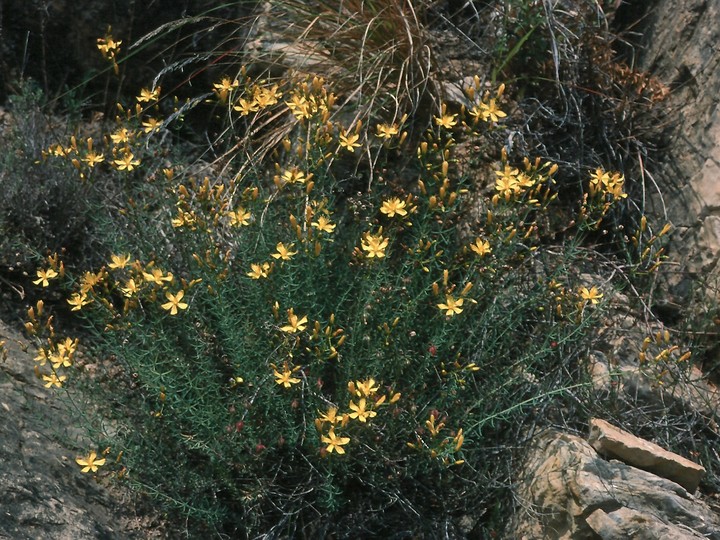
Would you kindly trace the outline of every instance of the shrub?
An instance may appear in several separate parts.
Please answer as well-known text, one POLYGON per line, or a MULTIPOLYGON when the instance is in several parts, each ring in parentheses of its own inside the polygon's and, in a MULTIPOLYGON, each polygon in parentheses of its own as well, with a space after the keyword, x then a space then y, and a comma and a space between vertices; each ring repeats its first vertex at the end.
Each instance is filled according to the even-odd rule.
MULTIPOLYGON (((393 536, 492 535, 512 510, 511 474, 518 451, 538 426, 562 420, 590 390, 580 360, 602 311, 604 294, 617 284, 589 279, 596 254, 586 239, 597 232, 626 196, 624 176, 599 168, 584 178, 583 195, 559 210, 558 165, 542 158, 513 159, 501 150, 485 178, 463 176, 474 156, 457 149, 460 140, 487 156, 494 135, 501 135, 509 101, 502 85, 490 89, 477 77, 466 90, 466 108, 440 102, 419 137, 409 137, 405 108, 376 110, 369 99, 365 112, 329 79, 296 73, 272 79, 240 71, 223 77, 196 99, 182 102, 154 87, 141 90, 133 104, 123 103, 106 136, 58 141, 47 148, 46 159, 73 165, 83 189, 111 195, 112 205, 93 211, 94 226, 107 247, 104 265, 75 274, 54 254, 38 269, 35 284, 63 293, 68 308, 84 322, 86 355, 78 354, 78 340, 55 329, 52 311, 40 302, 29 311, 26 329, 40 341, 37 374, 47 385, 70 389, 98 446, 77 461, 84 472, 113 472, 183 514, 195 533, 204 529, 231 536, 393 536), (173 138, 190 108, 228 119, 210 148, 220 157, 204 164, 173 138)), ((641 219, 626 248, 631 257, 624 269, 651 274, 662 259, 658 239, 641 219)), ((398 1, 382 9, 367 1, 357 13, 380 25, 382 11, 410 5, 398 1)), ((383 40, 363 49, 386 59, 383 40)), ((317 24, 332 13, 325 5, 317 24)), ((359 31, 355 20, 346 31, 359 31)))
POLYGON ((0 185, 3 195, 0 199, 0 269, 13 275, 13 280, 21 279, 21 272, 33 269, 38 256, 68 248, 68 255, 82 260, 88 250, 89 227, 87 190, 79 182, 70 163, 41 161, 42 153, 54 138, 64 135, 64 128, 46 112, 42 93, 31 81, 19 85, 17 94, 11 97, 8 110, 4 116, 5 124, 0 135, 3 151, 0 157, 0 185))

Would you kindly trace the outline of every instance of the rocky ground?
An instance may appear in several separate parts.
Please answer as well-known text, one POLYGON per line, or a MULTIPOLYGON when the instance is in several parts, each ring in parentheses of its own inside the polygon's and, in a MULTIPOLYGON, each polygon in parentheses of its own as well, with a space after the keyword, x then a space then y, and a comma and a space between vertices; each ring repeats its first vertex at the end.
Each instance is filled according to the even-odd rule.
POLYGON ((5 354, 0 353, 0 539, 23 540, 58 540, 170 538, 161 517, 151 513, 138 496, 105 479, 96 479, 90 474, 82 474, 74 458, 79 454, 71 448, 75 432, 60 401, 34 376, 32 346, 16 331, 0 320, 0 341, 5 341, 5 354))

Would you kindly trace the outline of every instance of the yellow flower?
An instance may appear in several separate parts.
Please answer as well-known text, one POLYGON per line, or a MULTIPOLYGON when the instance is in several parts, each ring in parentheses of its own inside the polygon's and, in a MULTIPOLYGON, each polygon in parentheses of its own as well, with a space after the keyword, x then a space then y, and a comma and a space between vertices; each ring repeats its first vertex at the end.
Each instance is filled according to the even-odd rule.
POLYGON ((67 354, 71 358, 74 354, 77 349, 79 339, 72 340, 71 338, 67 337, 62 341, 57 344, 58 351, 62 354, 67 354))
POLYGON ((389 240, 381 235, 382 234, 374 235, 366 234, 361 243, 362 250, 368 251, 366 255, 369 258, 381 258, 385 257, 385 251, 388 245, 389 240))
POLYGON ((343 454, 346 452, 342 447, 350 442, 350 438, 346 437, 337 437, 333 429, 331 429, 327 436, 322 436, 321 439, 322 442, 328 444, 326 448, 327 452, 332 453, 334 450, 338 454, 343 454))
POLYGON ((154 90, 150 90, 146 88, 143 88, 140 93, 136 98, 139 103, 146 102, 157 101, 160 93, 161 88, 157 86, 154 90))
POLYGON ((372 377, 364 382, 356 381, 356 392, 357 396, 362 396, 369 397, 375 394, 379 388, 376 384, 376 382, 372 377))
POLYGON ((58 276, 58 274, 54 269, 50 268, 46 270, 41 269, 36 271, 38 279, 33 281, 34 284, 39 285, 45 287, 49 286, 49 280, 50 280, 58 276))
POLYGON ((130 263, 131 257, 129 254, 125 254, 117 255, 113 254, 111 257, 111 263, 107 266, 112 269, 121 269, 126 267, 130 263))
POLYGON ((279 242, 276 247, 277 252, 271 255, 274 259, 281 259, 286 261, 291 259, 295 255, 297 254, 297 251, 291 251, 295 244, 291 244, 289 247, 285 247, 283 243, 279 242))
POLYGON ((72 360, 71 358, 72 354, 65 349, 60 349, 58 346, 58 352, 51 354, 48 358, 52 365, 55 370, 59 369, 61 367, 72 367, 72 360))
POLYGON ((340 146, 344 148, 353 153, 354 153, 355 148, 358 148, 362 145, 358 142, 359 138, 359 134, 356 133, 348 135, 343 131, 340 135, 340 146))
POLYGON ((499 119, 508 116, 503 111, 498 108, 496 104, 495 99, 491 99, 487 105, 485 102, 480 103, 480 107, 479 114, 486 123, 490 120, 497 123, 499 119))
POLYGON ((436 305, 441 310, 446 312, 446 316, 453 316, 462 312, 464 310, 460 307, 464 304, 464 299, 462 298, 455 299, 452 295, 446 295, 446 303, 440 303, 436 305))
POLYGON ((398 198, 391 198, 391 199, 384 201, 380 210, 384 214, 391 218, 396 215, 403 216, 407 215, 407 211, 405 209, 406 203, 398 198))
POLYGON ((305 97, 294 93, 290 102, 285 102, 292 113, 298 120, 309 119, 315 111, 316 109, 305 97))
POLYGON ((335 230, 336 225, 331 223, 329 219, 323 215, 318 218, 318 220, 311 223, 311 226, 318 229, 320 231, 331 233, 335 230))
POLYGON ((489 242, 480 238, 477 238, 474 243, 470 245, 470 249, 478 255, 483 256, 490 253, 492 250, 489 242))
POLYGON ((243 209, 241 206, 237 210, 228 212, 227 215, 230 219, 230 225, 234 227, 246 226, 249 225, 249 219, 251 218, 251 214, 243 209))
POLYGON ((132 135, 127 128, 120 128, 115 132, 110 135, 111 139, 114 144, 118 145, 122 143, 128 143, 130 140, 132 135))
POLYGON ((220 83, 213 83, 214 91, 218 96, 219 99, 223 102, 227 101, 228 96, 231 91, 239 87, 239 81, 236 79, 231 81, 228 77, 223 77, 220 83))
POLYGON ((181 301, 185 294, 183 290, 179 290, 177 294, 173 295, 168 291, 166 291, 165 295, 168 300, 169 301, 161 306, 165 310, 170 310, 170 315, 175 315, 178 313, 178 309, 184 310, 188 308, 188 304, 181 301))
POLYGON ((143 276, 145 280, 149 283, 153 283, 158 285, 162 285, 166 282, 171 283, 174 278, 173 274, 171 273, 164 275, 162 270, 159 268, 152 268, 151 273, 143 272, 143 276))
POLYGON ((292 371, 286 368, 282 373, 276 370, 273 371, 277 384, 282 385, 286 388, 290 388, 294 384, 300 383, 300 379, 291 376, 293 372, 296 368, 292 371))
POLYGON ((458 123, 456 119, 458 115, 456 114, 450 115, 444 114, 439 117, 434 117, 434 120, 437 125, 446 129, 450 129, 458 123))
POLYGON ((285 170, 283 173, 282 177, 284 181, 291 184, 294 183, 298 183, 302 184, 306 182, 309 178, 301 171, 296 167, 291 168, 293 169, 285 170))
POLYGON ((246 274, 253 279, 267 278, 270 267, 269 263, 265 262, 266 263, 251 263, 251 271, 246 274))
POLYGON ((54 372, 50 376, 44 375, 42 376, 44 381, 46 382, 45 387, 50 388, 54 386, 60 388, 62 387, 62 383, 68 378, 64 375, 58 377, 54 372))
POLYGON ((258 104, 253 100, 249 101, 241 97, 233 108, 236 111, 240 112, 242 116, 246 116, 252 112, 257 112, 259 109, 258 104))
POLYGON ((610 176, 608 172, 606 172, 601 168, 597 168, 595 172, 591 174, 590 183, 596 186, 603 185, 607 186, 610 180, 610 176))
POLYGON ((106 461, 105 458, 97 459, 97 455, 95 451, 91 451, 87 457, 81 458, 76 458, 76 463, 82 467, 81 472, 86 473, 91 471, 96 472, 100 466, 104 465, 106 461))
POLYGON ((378 124, 376 127, 377 131, 376 136, 383 139, 390 139, 399 133, 399 127, 395 124, 378 124))
POLYGON ((293 308, 288 309, 288 320, 289 324, 282 327, 281 326, 281 330, 288 333, 294 333, 305 330, 306 326, 308 322, 307 315, 300 318, 294 313, 293 308))
POLYGON ((350 409, 355 412, 353 412, 348 415, 351 419, 356 419, 364 423, 370 418, 377 416, 377 413, 374 411, 366 409, 366 400, 367 399, 363 398, 359 400, 358 404, 355 404, 352 400, 349 405, 350 409))
POLYGON ((589 289, 586 287, 580 287, 580 295, 582 299, 586 302, 590 302, 593 304, 598 304, 600 300, 603 296, 603 294, 599 292, 597 288, 594 286, 589 289))
POLYGON ((130 278, 127 282, 125 287, 121 289, 125 297, 129 298, 135 295, 140 291, 134 279, 130 278))
POLYGON ((326 422, 332 425, 339 423, 342 419, 337 415, 337 411, 338 411, 337 407, 329 407, 326 413, 323 414, 317 419, 321 422, 326 422))
POLYGON ((92 299, 88 300, 86 292, 79 293, 74 293, 71 298, 66 301, 72 306, 71 311, 78 311, 82 309, 82 307, 92 302, 92 299))
POLYGON ((90 150, 82 160, 87 163, 90 168, 92 168, 97 164, 104 162, 104 154, 97 154, 94 150, 90 150))
POLYGON ((136 166, 140 164, 140 160, 134 158, 133 152, 126 151, 123 158, 114 160, 115 165, 118 170, 123 170, 132 171, 136 166))
POLYGON ((162 121, 154 118, 148 118, 146 121, 142 122, 143 130, 146 133, 150 133, 159 129, 162 125, 162 121))
POLYGON ((497 176, 495 188, 506 200, 509 200, 512 195, 520 191, 520 186, 518 178, 519 171, 518 170, 507 165, 505 165, 503 170, 494 172, 497 176))
POLYGON ((95 273, 89 271, 84 273, 80 280, 80 288, 81 292, 86 292, 94 289, 94 287, 101 283, 103 279, 105 274, 103 268, 99 272, 95 273))
POLYGON ((278 103, 278 98, 282 97, 282 93, 278 91, 278 85, 276 84, 270 88, 256 87, 254 91, 254 100, 259 108, 265 108, 278 103))
POLYGON ((97 38, 97 47, 100 51, 106 58, 111 59, 118 53, 123 40, 115 40, 112 36, 108 35, 104 38, 97 38))
POLYGON ((48 356, 48 352, 45 348, 40 348, 39 347, 38 352, 34 358, 34 361, 38 362, 41 366, 45 365, 49 357, 48 356))

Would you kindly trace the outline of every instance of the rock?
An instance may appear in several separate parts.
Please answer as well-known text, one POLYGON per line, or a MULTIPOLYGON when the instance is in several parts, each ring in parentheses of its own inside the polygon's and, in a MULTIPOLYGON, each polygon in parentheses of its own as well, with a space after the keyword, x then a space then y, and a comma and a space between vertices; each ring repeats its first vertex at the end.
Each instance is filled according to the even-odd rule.
POLYGON ((95 480, 92 475, 82 475, 73 458, 82 453, 76 450, 84 442, 77 439, 77 431, 57 396, 42 386, 33 373, 34 362, 27 343, 22 337, 0 321, 0 341, 5 341, 6 358, 0 353, 0 538, 19 540, 43 539, 62 540, 157 538, 167 537, 162 522, 148 513, 140 512, 137 503, 140 499, 119 487, 95 480), (66 443, 73 439, 79 441, 72 447, 60 443, 54 435, 62 433, 66 443))
POLYGON ((703 467, 681 456, 666 450, 655 444, 635 436, 600 419, 590 419, 590 433, 588 441, 596 451, 603 455, 615 457, 628 464, 653 473, 678 483, 691 493, 696 490, 705 471, 703 467))
MULTIPOLYGON (((661 219, 667 219, 675 226, 668 252, 673 259, 672 269, 665 273, 668 290, 672 295, 664 300, 675 304, 681 304, 690 297, 696 286, 694 280, 699 279, 711 285, 720 281, 720 240, 718 221, 720 217, 720 185, 717 180, 720 172, 720 116, 716 99, 720 91, 720 58, 716 52, 716 45, 720 40, 720 25, 709 22, 720 19, 720 3, 706 0, 656 0, 644 4, 639 21, 644 30, 636 66, 649 72, 673 89, 667 101, 657 105, 666 111, 665 136, 667 143, 650 171, 657 187, 651 200, 653 213, 661 219)), ((701 297, 711 300, 718 298, 717 288, 705 285, 699 292, 701 297)))
POLYGON ((616 540, 630 538, 637 540, 663 539, 668 540, 684 540, 694 538, 700 539, 705 537, 687 528, 665 523, 651 515, 642 513, 628 508, 623 507, 613 511, 606 512, 599 508, 587 517, 586 522, 598 536, 604 540, 616 540))
POLYGON ((677 483, 619 461, 603 459, 588 442, 579 437, 549 429, 536 437, 526 458, 516 489, 520 510, 505 530, 507 540, 551 538, 559 540, 626 539, 710 538, 720 540, 720 518, 701 500, 695 497, 677 483))

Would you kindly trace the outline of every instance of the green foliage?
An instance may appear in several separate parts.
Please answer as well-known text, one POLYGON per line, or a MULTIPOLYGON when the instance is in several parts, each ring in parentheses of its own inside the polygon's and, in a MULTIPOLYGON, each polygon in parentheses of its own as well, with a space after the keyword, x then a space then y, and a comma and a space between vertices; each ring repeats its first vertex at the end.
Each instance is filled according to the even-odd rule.
POLYGON ((87 237, 87 199, 69 163, 50 163, 41 161, 42 154, 54 136, 58 136, 57 128, 44 110, 42 93, 29 81, 19 86, 17 95, 11 97, 0 138, 3 151, 0 157, 0 189, 3 195, 0 199, 0 265, 5 271, 9 268, 21 269, 39 253, 43 254, 67 247, 75 247, 78 255, 87 237))

